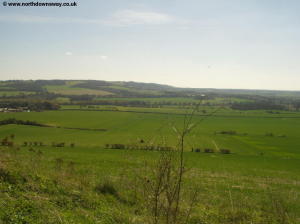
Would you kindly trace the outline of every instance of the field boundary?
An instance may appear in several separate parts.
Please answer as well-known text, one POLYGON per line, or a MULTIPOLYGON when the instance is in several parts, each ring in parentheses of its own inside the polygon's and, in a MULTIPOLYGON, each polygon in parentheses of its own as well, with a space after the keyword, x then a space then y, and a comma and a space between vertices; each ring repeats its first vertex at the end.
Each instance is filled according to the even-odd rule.
POLYGON ((107 129, 102 129, 88 128, 70 127, 66 127, 58 126, 43 124, 32 121, 27 121, 12 119, 7 119, 5 120, 1 120, 0 122, 0 126, 10 125, 12 124, 17 125, 30 126, 50 128, 57 128, 66 129, 77 130, 94 131, 107 131, 107 129))
MULTIPOLYGON (((111 112, 128 112, 133 113, 152 114, 156 114, 175 115, 180 115, 184 116, 187 114, 185 113, 174 113, 162 112, 146 111, 142 111, 124 110, 112 110, 106 109, 108 110, 100 109, 61 109, 58 111, 93 111, 106 112, 104 111, 111 112)), ((233 115, 235 116, 229 115, 216 115, 215 113, 214 117, 236 118, 291 118, 295 119, 300 118, 300 116, 278 116, 274 117, 270 116, 239 116, 233 115)), ((211 116, 209 114, 207 115, 194 114, 194 116, 203 117, 207 117, 211 116)))

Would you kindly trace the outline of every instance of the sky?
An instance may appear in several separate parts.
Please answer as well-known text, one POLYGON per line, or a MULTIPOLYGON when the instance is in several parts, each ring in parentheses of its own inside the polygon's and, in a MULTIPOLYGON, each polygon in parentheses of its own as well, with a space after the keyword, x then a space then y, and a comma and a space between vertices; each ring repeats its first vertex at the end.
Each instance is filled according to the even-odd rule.
MULTIPOLYGON (((300 90, 300 1, 296 0, 108 0, 75 0, 78 6, 70 7, 15 7, 3 6, 3 2, 31 2, 31 0, 0 0, 0 80, 25 79, 89 79, 113 81, 131 81, 167 84, 179 87, 209 88, 258 89, 287 90, 300 90)), ((40 2, 60 2, 56 0, 39 0, 40 2)), ((69 0, 59 0, 65 4, 69 0)))

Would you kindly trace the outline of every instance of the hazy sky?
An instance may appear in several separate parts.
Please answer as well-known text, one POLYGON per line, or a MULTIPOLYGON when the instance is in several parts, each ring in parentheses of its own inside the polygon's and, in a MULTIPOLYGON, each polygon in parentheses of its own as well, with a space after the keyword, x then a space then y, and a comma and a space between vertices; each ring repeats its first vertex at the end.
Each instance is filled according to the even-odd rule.
MULTIPOLYGON (((256 89, 277 89, 300 90, 300 0, 104 0, 77 0, 78 7, 4 7, 1 0, 0 11, 0 79, 84 79, 137 81, 169 84, 181 87, 243 88, 256 89)), ((5 0, 9 2, 29 2, 32 0, 5 0)), ((42 2, 57 2, 57 0, 38 0, 42 2)))

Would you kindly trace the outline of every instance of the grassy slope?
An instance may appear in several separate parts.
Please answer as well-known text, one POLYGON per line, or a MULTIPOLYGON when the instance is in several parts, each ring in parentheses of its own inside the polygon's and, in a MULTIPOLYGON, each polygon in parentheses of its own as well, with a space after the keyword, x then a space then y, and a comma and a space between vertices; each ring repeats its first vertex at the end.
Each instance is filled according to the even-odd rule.
POLYGON ((75 88, 71 86, 65 85, 58 85, 56 86, 53 85, 49 86, 45 86, 48 92, 53 93, 67 95, 95 95, 102 96, 111 95, 112 93, 105 91, 100 90, 96 90, 81 88, 75 88))
MULTIPOLYGON (((160 103, 164 102, 181 103, 195 103, 200 102, 200 101, 201 100, 190 97, 153 97, 149 98, 135 97, 128 98, 124 97, 115 97, 106 98, 102 97, 98 97, 94 99, 97 100, 106 100, 125 101, 143 101, 151 103, 160 103)), ((217 97, 217 98, 210 100, 202 100, 201 102, 204 103, 222 103, 230 101, 231 102, 248 102, 251 100, 247 100, 238 98, 231 97, 233 98, 225 98, 217 97)))
POLYGON ((15 96, 30 95, 35 94, 35 92, 23 91, 9 91, 1 90, 0 88, 0 97, 9 96, 15 96))
MULTIPOLYGON (((168 91, 177 92, 182 92, 207 93, 214 93, 226 95, 228 94, 232 95, 236 94, 237 96, 233 101, 245 101, 238 98, 239 94, 267 96, 290 97, 299 99, 300 93, 299 91, 275 91, 253 90, 217 89, 199 89, 183 88, 179 88, 163 85, 147 83, 127 82, 112 82, 84 80, 38 80, 43 83, 41 87, 48 89, 49 92, 59 93, 68 95, 69 94, 94 94, 100 96, 108 95, 110 92, 114 93, 114 90, 124 90, 128 91, 132 93, 147 94, 149 95, 158 96, 162 94, 162 92, 168 91), (105 87, 109 87, 111 89, 108 91, 102 90, 101 84, 97 90, 93 88, 96 86, 89 88, 88 86, 85 88, 75 88, 75 85, 78 84, 88 83, 89 82, 95 82, 106 83, 105 87), (66 84, 60 85, 55 85, 55 82, 57 83, 61 82, 66 84)), ((9 92, 8 89, 12 90, 9 85, 14 83, 16 81, 12 81, 6 82, 0 81, 0 95, 5 92, 9 92)), ((22 84, 27 84, 32 81, 25 80, 22 84)), ((220 98, 213 101, 221 102, 224 100, 220 98)), ((16 88, 15 91, 19 91, 16 88)), ((31 92, 30 90, 27 91, 31 92)))
MULTIPOLYGON (((104 194, 98 194, 93 190, 97 183, 102 183, 108 180, 115 186, 119 195, 124 198, 129 197, 128 192, 139 187, 130 182, 139 173, 144 174, 140 170, 144 165, 144 161, 151 163, 158 158, 159 152, 110 150, 88 147, 77 147, 73 148, 67 147, 62 149, 42 147, 42 158, 24 148, 17 152, 18 160, 26 164, 15 166, 22 168, 23 173, 18 174, 27 179, 27 183, 10 184, 9 191, 5 182, 0 184, 0 189, 5 190, 5 195, 0 190, 0 197, 4 198, 5 211, 0 209, 0 213, 9 213, 11 217, 18 215, 14 220, 32 220, 28 223, 93 223, 97 222, 106 224, 119 223, 142 223, 143 213, 135 212, 140 210, 139 205, 132 205, 119 201, 115 197, 104 194), (62 168, 58 168, 57 158, 63 161, 62 168), (71 161, 74 165, 75 171, 70 168, 71 161)), ((260 216, 270 216, 275 217, 279 216, 276 209, 272 208, 274 201, 270 201, 269 195, 285 201, 284 209, 287 209, 291 220, 296 220, 300 211, 298 194, 300 189, 299 182, 299 159, 268 156, 255 156, 236 154, 232 155, 208 154, 185 152, 187 168, 193 168, 187 174, 185 185, 191 187, 197 185, 200 190, 200 203, 195 209, 193 215, 200 216, 201 220, 215 224, 250 223, 246 220, 260 220, 260 216), (269 209, 261 214, 260 208, 265 202, 269 209)), ((274 220, 269 222, 265 220, 257 223, 262 224, 281 223, 274 220)))

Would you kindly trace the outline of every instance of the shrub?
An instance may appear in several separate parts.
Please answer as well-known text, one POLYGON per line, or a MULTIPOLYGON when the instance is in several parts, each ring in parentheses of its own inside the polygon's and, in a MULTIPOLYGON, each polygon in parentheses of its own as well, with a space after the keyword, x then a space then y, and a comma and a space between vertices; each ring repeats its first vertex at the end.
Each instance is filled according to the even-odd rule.
POLYGON ((111 144, 110 147, 110 149, 125 149, 125 145, 123 144, 111 144))
POLYGON ((225 154, 230 154, 231 153, 229 149, 220 149, 220 153, 225 154))
POLYGON ((231 130, 227 130, 229 131, 221 131, 216 133, 220 134, 224 134, 227 135, 225 134, 230 135, 236 135, 237 133, 238 132, 231 130))
POLYGON ((57 147, 64 147, 65 145, 65 143, 63 142, 58 144, 57 143, 57 147))
POLYGON ((56 158, 55 161, 55 167, 57 170, 61 170, 63 166, 64 162, 65 161, 61 158, 56 158))
POLYGON ((7 144, 8 147, 13 147, 14 146, 14 142, 10 141, 8 141, 7 144))
POLYGON ((96 185, 94 190, 98 193, 104 194, 108 194, 113 196, 117 198, 119 198, 119 195, 116 189, 112 183, 106 182, 105 183, 101 183, 96 185))
POLYGON ((31 146, 28 150, 28 151, 32 152, 36 152, 35 151, 31 146))
POLYGON ((0 168, 0 182, 5 182, 11 184, 25 183, 27 181, 24 177, 17 173, 13 173, 9 171, 2 168, 0 168))
POLYGON ((11 175, 8 171, 2 168, 0 168, 0 179, 1 181, 13 184, 17 182, 16 181, 15 177, 11 175))
POLYGON ((39 156, 42 156, 43 154, 43 152, 39 149, 37 152, 38 157, 39 156))
POLYGON ((203 150, 205 151, 203 152, 208 153, 214 153, 214 149, 207 148, 203 150))

